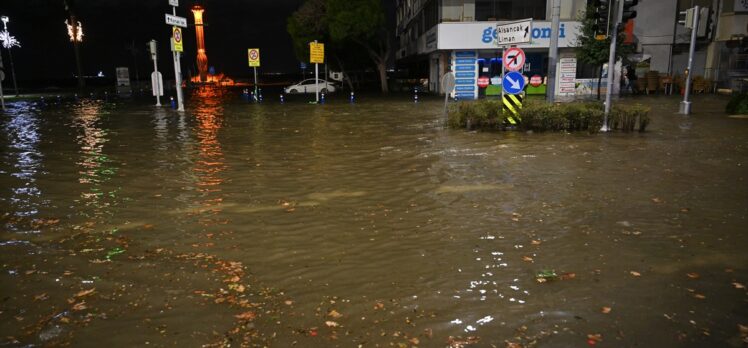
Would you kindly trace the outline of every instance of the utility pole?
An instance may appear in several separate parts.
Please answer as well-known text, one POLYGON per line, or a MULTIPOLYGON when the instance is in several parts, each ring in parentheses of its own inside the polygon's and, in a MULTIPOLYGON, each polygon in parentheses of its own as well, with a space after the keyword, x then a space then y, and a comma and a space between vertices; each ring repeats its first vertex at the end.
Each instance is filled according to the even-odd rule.
POLYGON ((3 93, 2 80, 3 80, 5 75, 4 76, 3 67, 2 54, 0 54, 0 107, 3 111, 7 108, 5 108, 4 97, 3 93))
POLYGON ((560 0, 553 0, 553 5, 551 14, 552 18, 551 38, 550 42, 548 60, 548 76, 546 90, 546 100, 551 103, 555 102, 556 84, 557 61, 558 51, 559 28, 560 24, 560 0))
MULTIPOLYGON (((173 40, 169 40, 171 41, 173 57, 174 59, 175 77, 177 97, 177 110, 182 112, 186 110, 184 110, 184 106, 182 88, 181 64, 180 61, 180 52, 177 52, 174 48, 174 44, 173 40)), ((176 17, 176 2, 170 1, 170 3, 172 6, 172 15, 176 17)))
MULTIPOLYGON (((686 83, 683 101, 680 104, 679 109, 679 113, 685 115, 689 115, 691 111, 691 101, 689 100, 692 80, 693 59, 695 51, 695 47, 699 23, 700 9, 698 5, 688 11, 692 11, 691 38, 689 52, 688 67, 687 69, 688 73, 686 77, 686 83)), ((687 22, 685 26, 689 26, 687 22)), ((688 15, 686 21, 688 22, 688 15)))
POLYGON ((608 120, 611 108, 612 98, 612 92, 614 83, 615 65, 615 57, 618 33, 618 27, 621 23, 622 17, 623 16, 624 0, 618 0, 618 8, 615 14, 615 21, 611 33, 612 37, 609 52, 606 98, 605 104, 604 121, 600 131, 605 132, 611 131, 608 125, 608 120))

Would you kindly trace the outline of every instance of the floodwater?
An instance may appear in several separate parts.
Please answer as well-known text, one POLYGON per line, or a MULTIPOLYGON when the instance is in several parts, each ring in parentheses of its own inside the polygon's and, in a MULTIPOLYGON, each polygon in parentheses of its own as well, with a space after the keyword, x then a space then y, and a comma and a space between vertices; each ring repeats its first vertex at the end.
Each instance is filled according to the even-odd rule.
POLYGON ((234 96, 202 91, 191 97, 185 114, 135 101, 82 100, 47 104, 17 101, 0 119, 0 347, 22 347, 68 345, 86 347, 112 346, 431 347, 745 347, 748 328, 748 220, 748 120, 723 114, 724 98, 697 98, 693 117, 676 116, 677 98, 645 98, 634 100, 653 106, 651 128, 644 134, 492 133, 444 129, 440 100, 374 99, 313 105, 302 102, 248 104, 234 96), (557 275, 544 283, 538 274, 557 275))

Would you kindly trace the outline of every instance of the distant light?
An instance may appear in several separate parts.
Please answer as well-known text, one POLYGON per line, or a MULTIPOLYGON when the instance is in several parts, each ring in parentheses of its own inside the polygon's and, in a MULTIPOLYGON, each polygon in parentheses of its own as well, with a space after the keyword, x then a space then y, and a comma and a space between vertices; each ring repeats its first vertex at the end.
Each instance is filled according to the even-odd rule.
POLYGON ((78 21, 76 26, 77 28, 75 35, 74 34, 74 26, 70 24, 69 24, 68 20, 64 20, 67 27, 69 37, 71 42, 77 41, 78 42, 82 42, 84 34, 83 33, 82 25, 80 21, 78 21))
POLYGON ((104 75, 103 71, 99 71, 99 74, 98 72, 97 77, 104 77, 104 75))
POLYGON ((0 41, 2 41, 2 46, 7 49, 9 49, 12 47, 21 47, 20 43, 16 40, 14 36, 11 36, 7 30, 2 30, 4 31, 0 31, 0 41))

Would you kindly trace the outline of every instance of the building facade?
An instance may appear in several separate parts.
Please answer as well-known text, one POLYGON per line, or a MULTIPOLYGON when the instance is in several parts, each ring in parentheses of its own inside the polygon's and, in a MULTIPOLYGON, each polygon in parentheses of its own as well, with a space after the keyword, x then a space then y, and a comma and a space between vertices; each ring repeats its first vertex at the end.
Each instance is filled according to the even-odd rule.
MULTIPOLYGON (((573 92, 557 86, 556 91, 563 95, 592 93, 596 86, 596 69, 582 65, 575 60, 574 48, 581 23, 577 20, 584 15, 588 0, 561 0, 561 22, 558 34, 552 32, 550 19, 553 0, 397 0, 396 25, 397 49, 395 59, 399 69, 407 72, 408 77, 424 79, 429 92, 443 93, 438 79, 454 67, 457 55, 476 58, 475 77, 489 77, 490 85, 486 88, 474 87, 475 95, 492 94, 492 87, 499 85, 501 74, 501 49, 494 43, 496 25, 529 18, 533 19, 532 39, 531 43, 519 45, 528 54, 524 72, 526 76, 540 75, 545 79, 548 71, 548 49, 552 35, 559 35, 559 73, 566 66, 565 76, 557 76, 556 81, 560 81, 570 73, 576 78, 573 92)), ((636 73, 643 74, 649 69, 665 75, 682 75, 687 65, 690 31, 677 22, 682 18, 680 12, 696 5, 707 8, 703 13, 710 19, 703 24, 710 30, 702 29, 694 61, 694 74, 716 82, 718 87, 739 89, 748 74, 745 43, 748 30, 748 0, 640 0, 636 8, 637 16, 629 25, 637 51, 629 58, 640 63, 636 73), (645 70, 639 69, 641 65, 647 66, 645 70)), ((539 94, 545 91, 544 86, 536 90, 539 94)), ((615 93, 620 83, 614 83, 615 93)))
MULTIPOLYGON (((533 19, 530 43, 517 45, 526 52, 525 75, 539 75, 545 77, 548 70, 548 50, 552 34, 550 15, 553 0, 397 0, 396 33, 399 46, 395 56, 398 67, 407 71, 411 77, 425 78, 428 82, 426 87, 430 92, 443 93, 438 81, 447 71, 454 70, 455 55, 476 57, 476 76, 490 78, 489 88, 481 89, 474 85, 475 95, 491 93, 492 87, 500 84, 501 72, 501 50, 495 43, 496 25, 529 18, 533 19)), ((559 29, 559 57, 573 57, 575 43, 581 23, 577 21, 586 7, 586 0, 561 0, 561 21, 559 29)))

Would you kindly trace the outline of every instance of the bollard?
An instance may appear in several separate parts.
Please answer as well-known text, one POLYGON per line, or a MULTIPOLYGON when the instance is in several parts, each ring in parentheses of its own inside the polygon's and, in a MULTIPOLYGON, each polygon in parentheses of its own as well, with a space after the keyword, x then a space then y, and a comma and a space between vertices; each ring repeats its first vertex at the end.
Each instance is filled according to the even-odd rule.
POLYGON ((418 89, 416 88, 414 88, 414 102, 417 103, 418 103, 418 89))
POLYGON ((320 96, 320 104, 324 104, 325 102, 325 93, 321 93, 320 96))
POLYGON ((75 92, 74 97, 75 102, 78 102, 79 100, 78 94, 76 93, 75 92))
POLYGON ((350 94, 350 103, 354 103, 355 99, 354 93, 353 90, 350 94))
POLYGON ((252 91, 249 92, 248 102, 253 102, 255 98, 254 96, 254 92, 252 91))
POLYGON ((260 88, 258 91, 258 101, 259 103, 263 102, 263 98, 262 91, 260 88))
POLYGON ((61 96, 59 95, 57 95, 57 103, 60 104, 61 102, 61 96))
POLYGON ((176 109, 177 107, 176 102, 174 98, 175 97, 170 97, 170 102, 172 109, 176 109))
POLYGON ((280 95, 280 103, 283 104, 284 104, 284 95, 282 92, 280 95))

